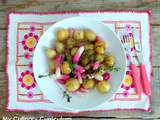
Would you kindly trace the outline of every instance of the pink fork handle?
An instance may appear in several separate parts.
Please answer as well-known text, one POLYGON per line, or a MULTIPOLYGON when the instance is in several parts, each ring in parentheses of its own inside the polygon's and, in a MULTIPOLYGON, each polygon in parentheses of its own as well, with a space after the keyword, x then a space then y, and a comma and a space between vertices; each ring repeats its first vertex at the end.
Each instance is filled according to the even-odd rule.
POLYGON ((141 94, 142 92, 142 87, 140 79, 138 70, 137 69, 136 65, 131 63, 130 66, 131 71, 134 81, 137 94, 141 94))
POLYGON ((143 88, 145 94, 147 95, 151 95, 151 88, 150 83, 147 76, 146 68, 144 64, 140 64, 141 77, 141 81, 143 88))

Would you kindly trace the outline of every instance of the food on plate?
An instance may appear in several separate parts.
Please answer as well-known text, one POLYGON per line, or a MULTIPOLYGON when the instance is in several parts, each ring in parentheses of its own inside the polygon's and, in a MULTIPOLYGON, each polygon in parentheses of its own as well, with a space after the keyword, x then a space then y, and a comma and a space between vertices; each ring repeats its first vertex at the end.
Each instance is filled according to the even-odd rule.
POLYGON ((84 32, 85 38, 89 41, 96 41, 96 35, 93 31, 89 29, 85 29, 84 32))
POLYGON ((111 87, 109 81, 110 77, 110 71, 114 70, 118 70, 115 67, 115 63, 116 63, 115 59, 113 55, 106 52, 109 45, 108 46, 104 40, 98 36, 97 36, 95 32, 89 29, 79 29, 69 28, 67 29, 61 28, 57 30, 56 35, 56 41, 53 47, 54 48, 46 48, 46 56, 48 57, 50 74, 51 72, 57 76, 57 81, 61 84, 65 86, 66 90, 70 92, 81 91, 82 89, 88 91, 95 88, 98 92, 102 93, 106 93, 110 91, 111 87))
POLYGON ((104 93, 108 92, 111 88, 110 84, 108 83, 110 82, 105 81, 101 81, 96 84, 96 88, 99 92, 104 93))
POLYGON ((94 87, 95 85, 95 80, 93 79, 84 79, 82 84, 83 88, 88 89, 90 89, 94 87))
POLYGON ((62 41, 66 40, 69 36, 69 32, 68 29, 60 28, 62 29, 58 29, 56 37, 57 37, 57 40, 62 41))
POLYGON ((106 65, 111 67, 114 66, 115 62, 115 58, 111 55, 107 55, 105 58, 105 63, 106 65))
POLYGON ((50 48, 45 48, 45 51, 48 58, 51 59, 55 57, 56 55, 56 51, 50 48))
POLYGON ((73 92, 79 89, 80 85, 79 80, 75 78, 70 78, 65 84, 66 89, 70 92, 73 92))

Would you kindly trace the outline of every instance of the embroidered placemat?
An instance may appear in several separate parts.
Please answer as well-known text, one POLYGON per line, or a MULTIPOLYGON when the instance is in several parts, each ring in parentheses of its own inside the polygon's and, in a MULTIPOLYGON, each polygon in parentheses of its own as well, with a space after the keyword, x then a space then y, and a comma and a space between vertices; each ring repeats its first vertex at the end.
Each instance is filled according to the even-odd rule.
MULTIPOLYGON (((102 22, 106 25, 120 37, 126 28, 127 25, 133 27, 132 31, 136 40, 136 45, 142 47, 142 52, 144 56, 144 59, 147 70, 149 80, 151 81, 152 66, 151 55, 151 32, 150 25, 151 11, 147 10, 143 10, 139 11, 94 11, 60 12, 38 13, 26 12, 9 13, 8 17, 8 21, 7 44, 7 57, 6 70, 8 85, 8 98, 7 111, 23 111, 27 112, 34 111, 44 111, 70 113, 76 113, 85 112, 87 111, 70 111, 59 107, 54 104, 54 102, 49 101, 43 94, 36 83, 32 69, 32 61, 34 50, 38 41, 41 36, 50 26, 56 22, 65 18, 76 16, 81 16, 93 19, 102 22)), ((99 112, 103 111, 120 110, 134 110, 151 111, 150 106, 151 102, 149 97, 142 93, 141 95, 136 94, 133 80, 130 74, 130 69, 128 68, 126 72, 126 76, 122 84, 117 93, 114 94, 111 100, 106 102, 103 106, 95 107, 97 108, 88 109, 87 112, 99 112)))

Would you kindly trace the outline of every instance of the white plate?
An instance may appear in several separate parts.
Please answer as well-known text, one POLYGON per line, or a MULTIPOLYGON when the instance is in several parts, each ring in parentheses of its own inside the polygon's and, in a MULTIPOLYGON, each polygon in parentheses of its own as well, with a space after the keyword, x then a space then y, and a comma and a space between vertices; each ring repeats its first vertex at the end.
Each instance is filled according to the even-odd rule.
POLYGON ((117 91, 120 86, 125 74, 126 64, 126 59, 124 50, 120 41, 113 31, 111 31, 107 26, 100 22, 85 18, 79 17, 72 17, 74 18, 69 18, 58 22, 54 24, 43 34, 38 43, 35 50, 33 60, 33 68, 36 81, 42 91, 46 97, 57 105, 64 108, 75 111, 84 110, 88 110, 89 108, 98 106, 104 103, 111 98, 113 94, 117 91), (92 30, 98 35, 102 37, 103 39, 107 41, 109 48, 106 50, 108 51, 115 56, 116 60, 116 66, 120 68, 119 72, 111 72, 111 77, 109 81, 110 82, 112 87, 110 92, 105 94, 98 93, 96 90, 92 90, 89 92, 84 94, 84 97, 78 96, 80 95, 70 94, 72 98, 70 102, 67 102, 66 98, 63 97, 63 90, 60 89, 56 82, 52 80, 48 77, 44 78, 38 78, 39 75, 46 73, 49 71, 47 58, 45 55, 44 50, 44 46, 48 47, 52 47, 55 41, 55 34, 56 29, 61 28, 70 28, 68 27, 77 28, 88 28, 92 30))

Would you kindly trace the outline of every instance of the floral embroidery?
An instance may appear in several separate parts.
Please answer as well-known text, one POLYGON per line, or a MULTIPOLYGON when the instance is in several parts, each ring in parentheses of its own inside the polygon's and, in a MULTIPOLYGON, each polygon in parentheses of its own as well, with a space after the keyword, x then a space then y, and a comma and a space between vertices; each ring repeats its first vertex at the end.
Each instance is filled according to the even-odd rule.
POLYGON ((39 39, 38 35, 37 35, 34 33, 30 32, 30 33, 24 35, 24 40, 22 42, 23 48, 26 50, 33 51, 36 46, 36 45, 38 41, 38 37, 39 39))
POLYGON ((129 92, 129 89, 134 88, 133 79, 129 70, 128 72, 127 70, 125 78, 121 86, 121 89, 122 87, 125 91, 123 93, 124 96, 128 96, 129 92))
POLYGON ((28 99, 29 98, 33 98, 34 94, 33 96, 33 92, 29 91, 27 94, 28 99))
POLYGON ((31 73, 31 72, 27 70, 27 71, 21 73, 21 77, 19 79, 20 84, 21 82, 21 87, 26 88, 28 90, 35 87, 36 86, 35 79, 33 73, 31 73))
POLYGON ((28 67, 32 69, 33 65, 32 62, 29 62, 28 67))
POLYGON ((25 59, 30 59, 31 55, 29 53, 25 53, 24 56, 25 59))

